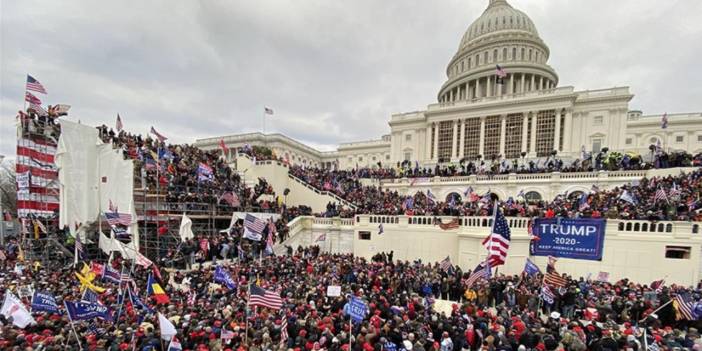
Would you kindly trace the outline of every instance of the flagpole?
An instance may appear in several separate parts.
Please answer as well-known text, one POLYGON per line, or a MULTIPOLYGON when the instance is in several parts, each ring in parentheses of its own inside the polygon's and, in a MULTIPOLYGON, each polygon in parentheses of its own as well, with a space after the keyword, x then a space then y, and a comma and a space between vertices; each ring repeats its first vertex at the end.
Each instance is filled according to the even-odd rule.
MULTIPOLYGON (((79 337, 75 328, 74 323, 71 317, 70 312, 67 312, 68 316, 72 330, 76 339, 80 350, 82 351, 82 348, 81 341, 79 337)), ((67 307, 66 302, 64 299, 64 309, 65 307, 66 311, 70 311, 69 310, 67 307)))
POLYGON ((262 116, 263 128, 263 134, 265 137, 266 125, 266 111, 264 106, 264 111, 262 116))

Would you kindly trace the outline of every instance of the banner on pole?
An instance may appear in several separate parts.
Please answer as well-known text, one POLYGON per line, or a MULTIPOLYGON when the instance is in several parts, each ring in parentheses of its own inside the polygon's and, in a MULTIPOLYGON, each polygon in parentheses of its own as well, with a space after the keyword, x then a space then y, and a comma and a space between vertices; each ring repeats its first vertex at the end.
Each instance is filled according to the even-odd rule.
POLYGON ((598 261, 602 260, 606 220, 602 219, 564 219, 536 219, 534 223, 534 235, 540 238, 538 241, 533 242, 530 248, 531 254, 537 256, 549 256, 587 260, 594 260, 598 261))

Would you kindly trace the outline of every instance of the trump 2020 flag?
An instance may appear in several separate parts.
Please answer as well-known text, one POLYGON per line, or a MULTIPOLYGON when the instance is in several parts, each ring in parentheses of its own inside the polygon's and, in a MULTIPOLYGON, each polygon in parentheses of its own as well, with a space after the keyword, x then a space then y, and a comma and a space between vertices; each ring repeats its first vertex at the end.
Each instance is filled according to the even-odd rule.
POLYGON ((95 318, 101 318, 108 321, 112 321, 113 319, 108 307, 100 304, 82 301, 74 302, 64 300, 64 305, 68 313, 69 317, 72 321, 81 320, 87 320, 95 318))
POLYGON ((535 264, 528 258, 527 257, 526 262, 524 269, 524 272, 529 276, 536 275, 534 274, 540 273, 540 271, 539 267, 535 264))
POLYGON ((32 299, 31 307, 33 311, 44 311, 52 313, 60 313, 59 309, 54 296, 49 293, 45 292, 35 291, 34 295, 32 299))
POLYGON ((225 270, 222 266, 217 266, 215 270, 214 279, 215 282, 220 283, 226 285, 228 289, 235 289, 236 287, 236 283, 232 278, 229 272, 225 270))

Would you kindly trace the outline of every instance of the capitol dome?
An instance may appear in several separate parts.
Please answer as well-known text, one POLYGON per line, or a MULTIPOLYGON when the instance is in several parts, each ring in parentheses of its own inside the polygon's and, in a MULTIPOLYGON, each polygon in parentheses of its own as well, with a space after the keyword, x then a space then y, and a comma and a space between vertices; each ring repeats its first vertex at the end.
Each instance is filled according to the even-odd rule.
POLYGON ((525 13, 513 7, 505 0, 489 0, 488 8, 467 29, 461 40, 457 51, 447 67, 447 78, 438 95, 439 102, 453 102, 463 100, 472 100, 495 96, 524 93, 537 90, 545 90, 555 88, 559 77, 547 63, 550 52, 548 47, 540 37, 535 25, 525 13), (497 65, 504 70, 506 78, 497 77, 497 65))

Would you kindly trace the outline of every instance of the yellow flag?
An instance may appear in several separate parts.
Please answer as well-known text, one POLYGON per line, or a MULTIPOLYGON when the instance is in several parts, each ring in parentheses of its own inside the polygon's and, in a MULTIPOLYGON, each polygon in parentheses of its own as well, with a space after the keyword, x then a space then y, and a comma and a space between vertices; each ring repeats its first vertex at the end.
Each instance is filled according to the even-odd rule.
POLYGON ((75 272, 76 277, 77 277, 81 284, 81 289, 88 288, 95 292, 100 293, 104 292, 106 289, 95 285, 89 280, 78 272, 75 272))

